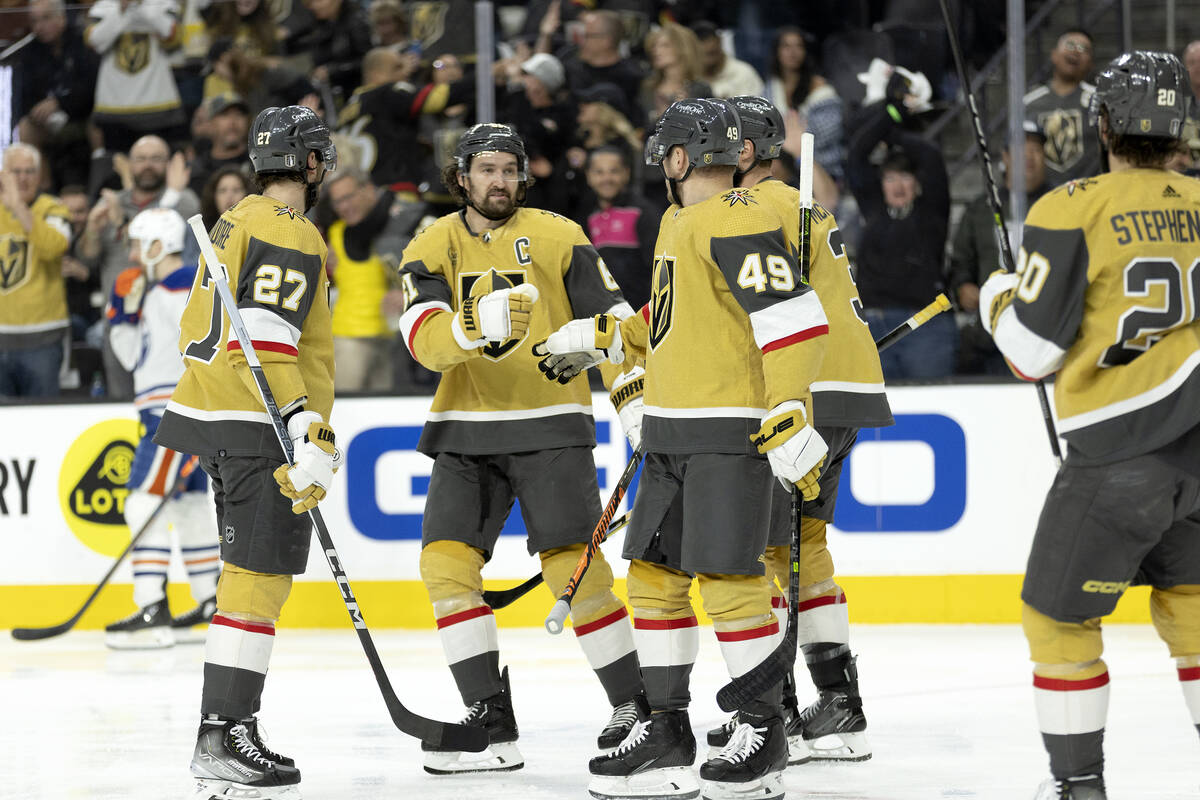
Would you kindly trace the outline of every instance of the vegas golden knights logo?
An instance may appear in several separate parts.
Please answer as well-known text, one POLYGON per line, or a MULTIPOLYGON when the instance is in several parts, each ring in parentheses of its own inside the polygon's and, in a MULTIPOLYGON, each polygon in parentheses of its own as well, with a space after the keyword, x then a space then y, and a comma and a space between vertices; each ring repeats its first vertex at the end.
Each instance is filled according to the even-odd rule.
POLYGON ((1085 128, 1081 109, 1056 109, 1041 116, 1041 125, 1046 138, 1044 150, 1048 164, 1061 171, 1070 168, 1083 156, 1085 128))
POLYGON ((657 348, 665 338, 671 327, 674 297, 674 286, 675 258, 663 256, 655 260, 651 284, 649 335, 649 342, 652 350, 657 348))
MULTIPOLYGON (((518 270, 499 272, 495 269, 491 269, 487 273, 461 274, 459 278, 461 298, 478 297, 499 289, 512 288, 525 282, 525 272, 518 270)), ((507 356, 528 334, 527 333, 519 339, 514 338, 501 342, 488 342, 481 350, 483 356, 497 362, 507 356)))
POLYGON ((129 74, 137 74, 149 64, 151 42, 149 33, 124 33, 119 38, 115 48, 117 66, 123 71, 129 74))
POLYGON ((30 275, 28 260, 28 244, 23 238, 19 238, 9 234, 0 235, 0 294, 7 293, 18 288, 26 282, 30 275))

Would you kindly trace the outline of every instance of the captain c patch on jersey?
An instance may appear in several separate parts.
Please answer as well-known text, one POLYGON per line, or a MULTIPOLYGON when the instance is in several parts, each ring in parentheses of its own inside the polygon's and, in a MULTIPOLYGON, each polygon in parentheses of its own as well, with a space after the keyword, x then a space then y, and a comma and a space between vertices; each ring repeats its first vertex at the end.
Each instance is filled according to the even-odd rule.
MULTIPOLYGON (((500 289, 513 288, 525 282, 526 276, 524 270, 515 270, 500 272, 493 268, 484 273, 463 273, 459 275, 459 299, 464 299, 474 296, 478 297, 500 289)), ((489 342, 480 350, 484 356, 494 361, 499 361, 508 355, 528 334, 526 332, 522 337, 509 339, 502 342, 489 342)))

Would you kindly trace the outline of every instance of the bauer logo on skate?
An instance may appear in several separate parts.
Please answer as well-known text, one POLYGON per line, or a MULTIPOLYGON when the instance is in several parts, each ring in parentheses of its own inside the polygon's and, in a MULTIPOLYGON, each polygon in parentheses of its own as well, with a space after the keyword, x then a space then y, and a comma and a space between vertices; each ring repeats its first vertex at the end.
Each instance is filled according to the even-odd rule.
POLYGON ((125 499, 129 493, 126 486, 139 433, 139 423, 133 419, 109 419, 91 426, 81 433, 69 447, 59 470, 58 495, 64 517, 72 533, 90 549, 104 555, 117 556, 128 543, 130 534, 123 517, 125 499))

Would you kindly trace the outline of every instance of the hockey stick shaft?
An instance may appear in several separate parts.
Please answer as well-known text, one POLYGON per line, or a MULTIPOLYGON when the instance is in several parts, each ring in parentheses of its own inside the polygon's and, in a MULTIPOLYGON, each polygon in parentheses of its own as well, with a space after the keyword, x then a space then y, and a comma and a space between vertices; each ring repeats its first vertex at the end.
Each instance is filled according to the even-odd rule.
POLYGON ((188 456, 181 467, 177 479, 170 492, 164 495, 121 553, 117 556, 113 564, 75 614, 67 620, 57 625, 39 628, 14 628, 11 633, 14 639, 25 641, 45 639, 60 635, 72 629, 112 577, 125 558, 136 546, 165 507, 168 502, 183 492, 187 482, 198 463, 197 456, 188 456))
MULTIPOLYGON (((940 9, 947 29, 947 33, 958 78, 963 90, 972 124, 977 146, 981 154, 981 165, 988 192, 989 203, 993 216, 1005 271, 1016 272, 1016 264, 1001 204, 998 186, 995 180, 986 139, 976 101, 967 76, 959 42, 946 0, 939 0, 940 9)), ((1062 464, 1062 454, 1054 421, 1050 406, 1044 381, 1039 380, 1034 383, 1051 449, 1057 465, 1062 464)))
MULTIPOLYGON (((732 711, 743 706, 785 678, 794 665, 797 645, 799 573, 799 519, 801 509, 793 495, 793 537, 791 554, 791 571, 789 575, 789 607, 787 631, 781 644, 761 662, 746 673, 732 680, 719 690, 717 697, 719 707, 726 711, 732 711)), ((876 341, 877 349, 881 352, 918 328, 933 317, 951 307, 945 295, 940 293, 935 300, 899 326, 876 341)))
POLYGON ((643 452, 640 445, 635 449, 594 530, 592 536, 573 573, 562 593, 545 621, 545 627, 552 634, 561 633, 571 608, 571 603, 582 579, 603 542, 607 537, 608 530, 616 510, 633 478, 642 459, 643 452))
MULTIPOLYGON (((315 507, 308 511, 322 549, 394 724, 401 731, 431 744, 452 750, 479 752, 488 746, 488 736, 485 729, 441 722, 423 717, 407 709, 398 698, 390 682, 319 509, 315 507)), ((287 463, 294 463, 294 454, 291 440, 260 362, 228 284, 226 268, 218 259, 201 217, 198 213, 187 220, 196 238, 217 294, 250 369, 287 463)))
MULTIPOLYGON (((544 581, 540 571, 520 584, 505 590, 485 590, 482 595, 485 604, 494 610, 505 608, 538 586, 544 581)), ((610 524, 605 535, 606 539, 627 525, 631 513, 627 511, 610 524)))

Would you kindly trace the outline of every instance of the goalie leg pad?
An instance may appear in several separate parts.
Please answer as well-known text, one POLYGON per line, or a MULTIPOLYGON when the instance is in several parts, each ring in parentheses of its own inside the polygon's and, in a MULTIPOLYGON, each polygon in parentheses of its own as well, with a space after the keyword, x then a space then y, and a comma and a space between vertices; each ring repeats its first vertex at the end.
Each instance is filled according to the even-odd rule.
MULTIPOLYGON (((581 648, 605 690, 611 705, 616 706, 626 702, 643 690, 639 664, 625 604, 612 592, 613 580, 611 568, 601 552, 597 551, 573 599, 571 610, 572 625, 581 648)), ((578 544, 540 552, 542 573, 548 587, 556 597, 561 594, 587 546, 578 544)))
POLYGON ((627 578, 627 587, 634 616, 633 624, 635 641, 648 701, 652 710, 661 711, 686 709, 690 702, 690 675, 699 650, 697 620, 688 595, 692 580, 689 574, 664 566, 636 559, 630 562, 627 578))

